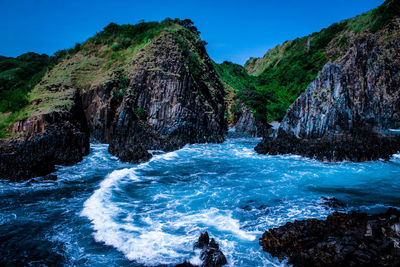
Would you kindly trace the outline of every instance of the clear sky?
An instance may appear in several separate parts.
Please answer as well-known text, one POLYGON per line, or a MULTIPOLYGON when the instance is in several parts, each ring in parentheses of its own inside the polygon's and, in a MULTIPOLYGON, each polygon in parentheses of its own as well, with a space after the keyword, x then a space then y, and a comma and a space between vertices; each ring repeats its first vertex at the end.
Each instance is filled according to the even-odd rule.
POLYGON ((58 50, 72 47, 77 42, 82 42, 101 30, 110 22, 121 24, 134 24, 143 19, 147 21, 160 21, 167 17, 191 18, 201 32, 201 37, 209 43, 207 49, 212 59, 219 63, 226 60, 241 64, 251 57, 262 57, 267 50, 285 41, 310 34, 341 20, 353 17, 381 5, 384 0, 280 0, 230 0, 226 1, 212 0, 179 1, 127 0, 71 0, 67 1, 55 0, 0 0, 0 55, 7 56, 16 56, 26 52, 32 52, 51 54, 58 50))

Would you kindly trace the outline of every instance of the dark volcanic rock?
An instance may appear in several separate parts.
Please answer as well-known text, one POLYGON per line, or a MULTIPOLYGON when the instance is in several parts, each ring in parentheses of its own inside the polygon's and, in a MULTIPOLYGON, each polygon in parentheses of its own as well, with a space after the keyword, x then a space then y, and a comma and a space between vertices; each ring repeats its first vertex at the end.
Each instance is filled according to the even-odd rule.
POLYGON ((369 216, 367 214, 354 212, 349 214, 339 213, 335 212, 324 220, 311 219, 302 221, 288 222, 283 226, 266 231, 260 239, 260 244, 265 252, 269 252, 272 256, 282 258, 280 259, 289 258, 289 263, 295 266, 400 266, 400 257, 398 244, 400 236, 400 211, 393 209, 389 209, 385 214, 381 214, 369 216))
POLYGON ((109 151, 123 160, 135 163, 148 160, 151 156, 147 150, 163 150, 168 151, 180 148, 189 143, 222 142, 227 129, 227 124, 224 118, 225 107, 224 100, 224 89, 203 46, 193 45, 197 41, 193 40, 186 42, 200 57, 198 62, 201 67, 201 71, 195 74, 193 68, 187 61, 187 55, 179 46, 173 33, 165 32, 153 40, 133 58, 131 67, 123 73, 114 73, 115 77, 111 81, 99 86, 95 86, 82 92, 83 103, 90 130, 94 137, 104 142, 110 143, 109 151), (129 80, 129 85, 120 100, 114 96, 121 75, 126 75, 129 80))
POLYGON ((193 247, 202 249, 200 257, 203 262, 204 263, 200 266, 209 267, 216 267, 225 265, 227 263, 225 255, 222 252, 219 248, 219 246, 212 237, 210 242, 209 236, 207 231, 203 233, 202 232, 198 240, 193 247))
POLYGON ((328 63, 304 92, 292 105, 288 110, 276 134, 273 138, 265 136, 262 142, 255 148, 258 153, 281 154, 291 153, 328 161, 339 161, 343 160, 358 161, 375 160, 380 158, 387 159, 393 154, 400 151, 400 135, 391 134, 390 128, 400 128, 400 92, 399 88, 400 80, 400 38, 396 31, 399 27, 400 21, 395 21, 377 34, 366 33, 355 41, 346 53, 334 63, 328 63))
POLYGON ((343 202, 334 197, 330 198, 325 197, 321 197, 322 203, 322 205, 324 205, 328 207, 336 209, 337 208, 341 208, 346 207, 346 204, 343 202))
POLYGON ((18 181, 32 177, 45 175, 55 170, 55 165, 70 165, 75 163, 81 161, 83 156, 89 154, 89 134, 82 108, 79 103, 80 99, 76 95, 76 105, 68 112, 55 112, 20 121, 14 125, 13 131, 25 137, 24 139, 0 140, 0 179, 6 179, 18 181))

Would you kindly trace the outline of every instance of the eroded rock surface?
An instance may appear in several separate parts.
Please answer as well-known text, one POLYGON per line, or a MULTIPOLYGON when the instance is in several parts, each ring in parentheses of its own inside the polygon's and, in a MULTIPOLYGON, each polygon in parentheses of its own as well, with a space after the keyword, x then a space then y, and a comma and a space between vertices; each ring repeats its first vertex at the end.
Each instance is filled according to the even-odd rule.
POLYGON ((260 239, 260 243, 264 251, 268 252, 273 256, 283 259, 288 258, 291 265, 298 266, 400 266, 400 249, 398 245, 400 234, 400 212, 395 209, 389 209, 385 214, 371 215, 356 212, 348 214, 335 212, 324 220, 310 219, 301 221, 289 222, 283 226, 266 231, 260 239))
POLYGON ((195 50, 200 57, 199 62, 200 73, 193 74, 197 71, 187 62, 185 51, 180 48, 174 33, 162 33, 134 57, 130 68, 125 70, 124 74, 116 73, 113 81, 83 91, 82 96, 86 115, 90 129, 94 137, 104 142, 110 143, 109 151, 123 160, 135 163, 147 160, 152 156, 146 150, 163 150, 167 151, 180 148, 189 143, 223 142, 227 126, 224 116, 225 107, 224 100, 224 89, 217 76, 203 46, 194 44, 195 40, 189 41, 189 48, 195 50), (126 75, 129 81, 126 89, 121 97, 117 98, 115 94, 121 75, 126 75))
POLYGON ((254 137, 261 137, 266 135, 270 135, 273 131, 268 123, 264 123, 259 120, 253 115, 251 111, 246 105, 242 104, 241 105, 241 111, 238 117, 239 118, 234 118, 234 123, 233 127, 237 133, 245 133, 249 134, 254 137))
POLYGON ((400 135, 392 134, 389 129, 400 127, 400 38, 397 33, 400 21, 394 21, 383 30, 376 34, 367 33, 357 39, 346 53, 333 63, 327 63, 316 79, 292 105, 288 110, 280 126, 276 135, 272 138, 265 136, 264 140, 255 148, 259 153, 280 154, 292 153, 327 161, 339 161, 343 160, 358 161, 375 160, 380 158, 387 159, 393 154, 400 150, 400 135))
POLYGON ((74 106, 70 111, 58 112, 54 112, 27 119, 20 121, 13 126, 13 132, 20 135, 22 138, 15 138, 11 140, 4 140, 0 141, 0 179, 8 179, 18 181, 37 176, 45 175, 55 170, 55 165, 70 165, 75 163, 81 161, 83 156, 89 154, 89 133, 82 107, 79 102, 80 98, 76 94, 76 101, 74 106))

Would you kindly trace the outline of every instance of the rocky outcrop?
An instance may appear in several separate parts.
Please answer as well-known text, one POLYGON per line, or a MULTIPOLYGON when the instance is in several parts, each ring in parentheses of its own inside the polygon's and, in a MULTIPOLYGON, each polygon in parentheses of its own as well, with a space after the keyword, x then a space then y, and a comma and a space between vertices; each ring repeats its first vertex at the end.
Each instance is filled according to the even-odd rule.
POLYGON ((184 33, 176 33, 164 32, 136 54, 129 67, 120 72, 115 72, 109 82, 94 86, 82 92, 83 103, 90 130, 94 137, 104 142, 110 143, 109 151, 123 160, 135 163, 147 160, 151 157, 147 150, 163 150, 167 151, 180 148, 189 143, 222 142, 227 128, 225 119, 224 89, 217 76, 202 44, 197 40, 185 39, 187 51, 179 46, 178 38, 184 38, 184 33), (117 97, 118 88, 121 78, 126 78, 128 82, 121 95, 117 97), (193 66, 194 62, 188 62, 186 53, 198 55, 197 62, 198 66, 193 66))
MULTIPOLYGON (((224 266, 227 262, 226 258, 222 251, 219 248, 219 246, 213 238, 210 239, 207 231, 200 234, 199 240, 195 242, 194 247, 196 249, 201 249, 200 258, 202 262, 201 267, 217 267, 224 266)), ((185 262, 175 265, 175 267, 196 267, 198 266, 186 261, 185 262)))
POLYGON ((80 98, 76 94, 76 103, 73 108, 69 111, 54 112, 23 120, 16 123, 13 127, 13 132, 21 137, 8 140, 0 140, 0 179, 6 179, 18 181, 37 176, 45 175, 55 170, 55 165, 70 165, 82 160, 82 156, 89 154, 89 134, 82 108, 80 104, 80 98))
POLYGON ((266 137, 255 149, 260 153, 278 154, 285 153, 293 153, 321 160, 334 161, 348 160, 355 161, 375 160, 381 158, 387 159, 393 154, 400 150, 400 136, 390 133, 390 128, 400 128, 400 92, 399 88, 400 80, 400 38, 397 34, 400 22, 396 20, 377 34, 368 33, 356 39, 346 54, 334 62, 326 64, 318 76, 288 110, 274 138, 266 137))
POLYGON ((234 128, 236 133, 244 133, 249 134, 254 137, 261 137, 266 135, 270 135, 272 132, 271 126, 267 123, 262 122, 256 118, 254 116, 250 109, 245 105, 241 103, 241 110, 238 117, 234 119, 234 123, 232 127, 234 128))
MULTIPOLYGON (((161 31, 151 40, 144 40, 135 47, 116 48, 109 43, 101 44, 89 41, 84 44, 85 48, 75 52, 62 60, 50 71, 45 74, 42 80, 32 91, 31 104, 24 109, 32 116, 13 125, 13 134, 22 138, 2 141, 0 149, 0 170, 3 170, 0 178, 22 179, 47 174, 54 170, 54 164, 68 165, 81 160, 83 155, 88 154, 89 134, 101 142, 110 144, 109 151, 124 161, 136 163, 148 160, 152 155, 147 150, 161 150, 168 151, 180 148, 189 143, 222 142, 227 129, 227 124, 224 118, 225 109, 224 96, 224 89, 205 50, 204 44, 195 31, 170 22, 163 22, 165 29, 161 31)), ((126 27, 133 30, 134 26, 114 26, 116 32, 126 27)), ((154 36, 147 31, 148 36, 154 36)))
POLYGON ((400 266, 399 242, 400 234, 400 211, 393 209, 389 209, 385 214, 371 215, 356 212, 348 214, 335 212, 325 220, 310 219, 301 221, 289 222, 283 226, 266 231, 260 239, 260 243, 264 251, 268 252, 273 256, 282 259, 288 258, 288 263, 298 266, 400 266))
POLYGON ((198 240, 194 245, 195 248, 198 248, 202 250, 200 256, 200 257, 203 262, 204 263, 200 266, 207 267, 218 267, 227 264, 227 261, 225 256, 221 250, 220 251, 219 246, 213 238, 210 239, 207 231, 203 233, 202 232, 198 240))

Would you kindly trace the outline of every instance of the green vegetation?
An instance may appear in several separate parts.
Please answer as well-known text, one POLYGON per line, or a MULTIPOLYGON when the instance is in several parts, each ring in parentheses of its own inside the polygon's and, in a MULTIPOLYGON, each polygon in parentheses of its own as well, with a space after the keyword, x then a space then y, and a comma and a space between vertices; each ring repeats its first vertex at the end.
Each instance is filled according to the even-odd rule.
POLYGON ((126 76, 122 75, 121 75, 118 81, 118 83, 116 91, 113 92, 113 97, 119 100, 121 100, 123 97, 125 93, 128 88, 129 84, 129 80, 126 76))
MULTIPOLYGON (((253 106, 252 102, 256 98, 251 96, 256 91, 255 87, 257 80, 255 76, 250 76, 242 66, 226 61, 220 64, 213 63, 215 69, 220 79, 225 85, 226 90, 228 94, 226 100, 228 107, 226 115, 225 115, 228 121, 235 123, 235 118, 239 117, 241 112, 241 103, 244 103, 251 108, 253 106)), ((252 110, 254 114, 256 110, 252 110)))
MULTIPOLYGON (((251 59, 246 63, 245 68, 255 79, 255 81, 238 73, 240 78, 249 81, 238 84, 232 79, 226 79, 226 74, 219 72, 222 80, 226 82, 235 89, 239 96, 250 108, 256 117, 269 121, 282 119, 287 109, 293 102, 315 78, 318 73, 327 62, 336 60, 349 46, 354 38, 366 31, 374 33, 382 29, 396 17, 400 16, 400 0, 388 0, 377 8, 354 18, 340 22, 311 35, 287 42, 272 49, 261 59, 251 59)), ((228 65, 223 63, 219 66, 234 75, 238 75, 228 65)))
MULTIPOLYGON (((57 51, 54 56, 40 55, 33 53, 28 53, 16 58, 9 58, 0 56, 0 138, 10 135, 8 127, 16 121, 46 113, 66 109, 71 106, 74 94, 77 88, 85 90, 91 86, 115 79, 115 74, 125 70, 129 73, 132 64, 132 60, 138 52, 143 50, 150 41, 164 31, 182 31, 190 37, 197 36, 199 32, 190 20, 173 19, 168 18, 161 22, 141 22, 135 25, 119 25, 111 23, 93 37, 82 43, 77 43, 73 48, 57 51)), ((129 80, 122 74, 119 78, 117 89, 112 95, 121 100, 128 87, 129 80)), ((195 67, 197 53, 189 54, 188 60, 195 67)), ((194 68, 196 75, 201 75, 201 70, 194 68)), ((139 111, 139 117, 144 115, 139 111)))
POLYGON ((147 114, 146 113, 144 109, 139 107, 137 107, 136 109, 135 107, 134 114, 140 119, 146 119, 147 114))
POLYGON ((387 25, 397 16, 399 16, 400 12, 400 0, 387 0, 387 1, 377 8, 373 10, 372 11, 372 19, 373 23, 370 27, 371 32, 376 32, 382 29, 387 25))
POLYGON ((28 103, 27 94, 40 80, 50 64, 52 63, 52 58, 46 55, 39 55, 35 53, 26 53, 16 58, 0 57, 0 112, 5 112, 9 111, 14 112, 22 108, 28 103))

